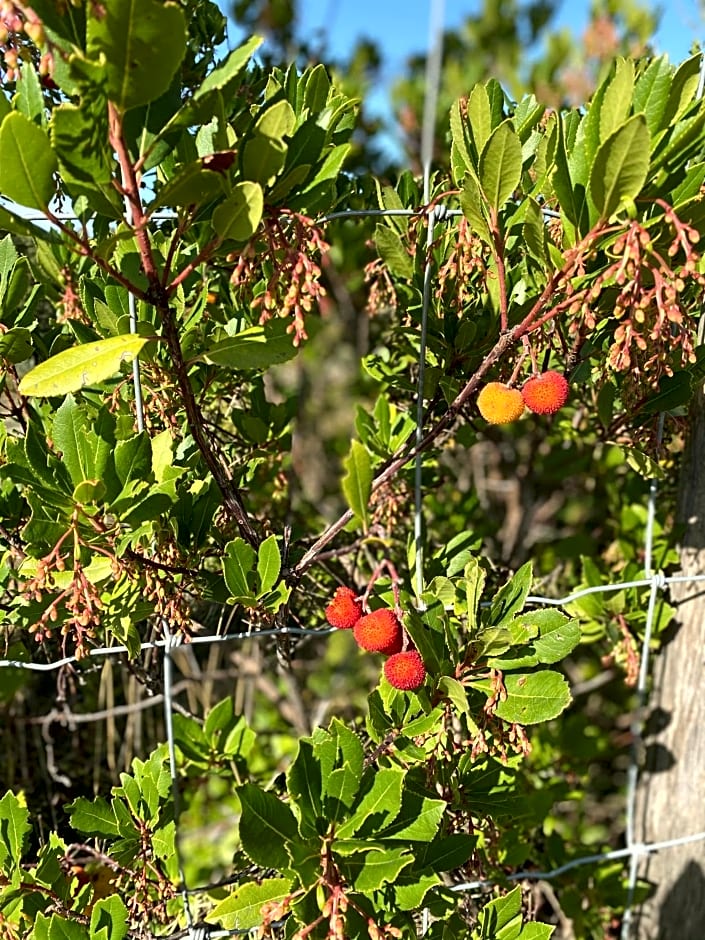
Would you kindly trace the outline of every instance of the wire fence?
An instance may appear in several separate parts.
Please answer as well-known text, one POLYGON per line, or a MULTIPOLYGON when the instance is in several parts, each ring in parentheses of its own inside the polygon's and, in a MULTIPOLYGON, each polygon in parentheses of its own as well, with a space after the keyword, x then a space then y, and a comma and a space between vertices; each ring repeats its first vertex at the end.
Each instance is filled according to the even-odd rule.
MULTIPOLYGON (((630 940, 639 861, 650 854, 705 841, 705 832, 697 832, 661 842, 641 843, 635 837, 635 818, 644 714, 647 705, 652 635, 658 601, 671 584, 705 582, 705 573, 692 576, 668 576, 653 570, 654 528, 659 490, 658 481, 653 479, 649 487, 644 547, 644 577, 636 580, 611 582, 578 590, 561 597, 528 595, 528 604, 562 607, 589 595, 611 593, 633 588, 650 588, 631 732, 632 742, 625 801, 625 848, 576 857, 550 871, 522 870, 506 875, 503 882, 551 881, 583 866, 599 866, 622 860, 628 864, 628 890, 620 940, 630 940)), ((444 0, 431 0, 430 6, 425 104, 422 130, 421 159, 425 208, 418 210, 370 208, 329 213, 318 222, 376 217, 425 217, 427 230, 420 331, 416 416, 416 442, 422 441, 425 416, 423 395, 426 359, 426 339, 434 272, 431 253, 436 225, 461 215, 461 210, 430 202, 431 171, 443 49, 444 0)), ((179 824, 180 799, 173 716, 176 709, 173 653, 185 641, 164 622, 162 639, 140 644, 140 651, 162 651, 163 694, 124 708, 124 711, 163 704, 176 827, 176 851, 186 929, 170 935, 198 940, 251 934, 250 930, 225 930, 195 921, 190 898, 212 891, 218 884, 189 886, 185 878, 179 824)), ((335 631, 327 628, 309 629, 286 625, 273 629, 248 629, 230 633, 199 634, 188 638, 189 645, 209 645, 288 637, 322 637, 335 631)), ((424 566, 422 454, 415 456, 414 497, 415 583, 420 607, 424 582, 424 566)), ((28 662, 10 658, 0 659, 0 670, 11 668, 39 672, 53 672, 78 662, 75 656, 66 656, 48 663, 28 662)), ((136 358, 132 371, 138 430, 145 428, 139 363, 136 358)), ((124 645, 90 649, 81 662, 125 656, 130 651, 124 645)), ((453 885, 453 892, 477 892, 495 887, 500 883, 488 878, 453 885)), ((107 711, 69 717, 76 721, 97 721, 120 712, 120 705, 107 711)), ((134 295, 129 295, 130 330, 137 333, 137 319, 134 295)), ((701 96, 705 85, 705 57, 700 70, 698 92, 701 96)), ((658 433, 661 440, 665 419, 661 414, 658 433)), ((67 716, 53 713, 38 722, 67 716)), ((126 199, 126 216, 129 223, 132 209, 126 199)), ((558 214, 546 209, 545 218, 554 217, 558 214)), ((71 215, 61 214, 63 220, 76 219, 71 215)), ((47 221, 41 217, 32 221, 47 221)))

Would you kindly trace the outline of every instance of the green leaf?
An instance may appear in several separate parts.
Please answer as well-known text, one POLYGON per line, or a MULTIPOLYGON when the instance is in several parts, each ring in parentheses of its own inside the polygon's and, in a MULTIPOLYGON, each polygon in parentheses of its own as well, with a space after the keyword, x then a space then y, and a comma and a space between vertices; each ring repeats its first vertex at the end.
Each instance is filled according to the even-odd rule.
POLYGON ((130 334, 124 334, 70 348, 59 353, 32 369, 20 380, 19 391, 26 396, 62 396, 88 386, 95 386, 118 372, 123 362, 135 359, 149 338, 130 334))
POLYGON ((504 120, 493 132, 481 153, 479 167, 479 177, 482 190, 490 206, 497 211, 502 208, 519 184, 522 170, 522 152, 521 143, 512 123, 504 120))
POLYGON ((44 122, 44 101, 38 73, 35 68, 21 68, 16 85, 15 108, 31 120, 39 124, 44 122))
POLYGON ((342 480, 342 490, 349 507, 366 530, 369 518, 368 509, 373 473, 370 455, 364 446, 359 441, 353 440, 351 444, 351 449, 348 456, 343 463, 346 473, 342 480))
POLYGON ((288 330, 288 321, 278 318, 267 321, 265 324, 247 328, 233 336, 216 343, 202 354, 202 358, 211 363, 237 370, 255 370, 266 369, 273 365, 285 362, 295 357, 298 351, 288 330))
POLYGON ((221 174, 204 168, 202 159, 187 164, 180 169, 159 191, 155 199, 149 206, 150 213, 163 206, 177 207, 182 206, 200 205, 214 199, 223 193, 223 182, 221 174))
POLYGON ((385 840, 393 840, 430 842, 436 834, 447 805, 444 800, 434 798, 414 789, 407 783, 402 798, 402 805, 397 819, 381 833, 385 840))
POLYGON ((524 674, 506 674, 503 678, 508 697, 499 703, 495 710, 496 715, 506 721, 525 725, 538 723, 550 720, 558 716, 570 703, 572 699, 567 681, 558 673, 551 670, 542 670, 537 672, 524 674))
POLYGON ((264 205, 263 191, 259 183, 248 181, 237 183, 227 199, 217 207, 213 214, 213 227, 218 236, 223 240, 231 239, 241 242, 249 240, 258 227, 262 217, 264 205))
POLYGON ((94 57, 105 55, 108 97, 122 112, 155 100, 167 91, 186 51, 186 19, 177 3, 155 0, 108 0, 98 9, 91 8, 87 28, 88 53, 94 57))
POLYGON ((221 929, 242 932, 251 930, 262 923, 261 908, 269 902, 281 901, 292 892, 292 882, 284 878, 268 878, 259 883, 247 883, 236 888, 234 892, 219 903, 206 917, 206 921, 218 925, 221 929))
POLYGON ((466 174, 460 197, 460 206, 466 219, 470 222, 473 233, 479 237, 488 244, 493 244, 488 223, 483 210, 484 203, 482 194, 476 179, 470 174, 466 174))
POLYGON ((64 463, 68 470, 73 483, 77 484, 94 476, 94 461, 87 449, 88 418, 84 410, 79 407, 71 394, 67 396, 55 415, 52 428, 52 437, 57 448, 61 451, 64 463))
POLYGON ((116 893, 109 897, 96 900, 91 913, 90 928, 90 937, 94 940, 122 940, 128 934, 128 919, 129 913, 121 897, 116 893))
POLYGON ((634 60, 618 57, 615 63, 615 73, 605 90, 602 99, 599 112, 599 136, 601 141, 605 140, 628 118, 634 92, 634 60))
POLYGON ((591 171, 589 189, 596 207, 602 218, 609 218, 625 204, 634 200, 640 192, 646 180, 649 168, 650 137, 644 116, 639 114, 634 116, 609 136, 599 148, 591 171))
POLYGON ((86 927, 75 921, 70 921, 57 914, 52 914, 49 924, 48 936, 48 940, 89 940, 90 935, 86 927))
POLYGON ((117 836, 119 832, 114 809, 102 796, 92 800, 80 797, 68 806, 72 826, 77 830, 88 835, 103 837, 117 836))
POLYGON ((464 570, 465 589, 467 601, 467 628, 468 636, 471 640, 475 635, 479 621, 480 602, 486 579, 486 574, 477 557, 471 557, 467 563, 464 570))
POLYGON ((491 135, 492 129, 492 116, 490 102, 487 88, 481 84, 476 84, 472 90, 467 100, 467 119, 465 123, 469 130, 475 146, 478 157, 483 151, 491 135))
POLYGON ((549 940, 555 931, 555 927, 545 924, 533 922, 524 925, 519 936, 519 940, 549 940))
POLYGON ((280 100, 265 109, 254 125, 256 132, 266 137, 278 139, 291 135, 296 124, 296 115, 293 108, 287 100, 280 100))
POLYGON ((33 347, 31 341, 31 333, 27 328, 18 328, 11 329, 4 333, 0 333, 0 358, 15 364, 22 362, 32 355, 33 347))
POLYGON ((223 571, 226 584, 233 598, 255 597, 249 582, 249 576, 253 570, 256 556, 253 548, 240 537, 238 537, 226 545, 225 552, 222 559, 223 571))
MULTIPOLYGON (((112 177, 113 162, 111 153, 107 146, 107 120, 100 120, 101 116, 85 105, 79 106, 67 102, 53 110, 50 132, 52 144, 63 166, 76 179, 91 183, 109 183, 112 177)), ((105 100, 96 104, 105 106, 105 100)))
POLYGON ((251 57, 263 41, 262 37, 255 35, 229 54, 225 61, 211 72, 200 85, 192 97, 163 129, 162 134, 176 127, 188 126, 194 124, 205 124, 213 115, 221 95, 226 98, 234 89, 251 57))
POLYGON ((272 590, 279 576, 281 568, 281 556, 275 535, 271 535, 260 544, 258 551, 257 573, 259 586, 259 595, 263 595, 272 590))
POLYGON ((55 192, 53 176, 57 169, 57 161, 45 131, 20 112, 11 112, 0 125, 0 192, 21 205, 45 211, 55 192))
POLYGON ((419 873, 416 869, 418 865, 411 871, 401 871, 394 884, 394 893, 396 902, 401 910, 412 911, 420 909, 427 894, 433 887, 441 882, 440 876, 432 872, 419 873))
POLYGON ((490 612, 489 623, 493 625, 502 625, 522 610, 532 584, 532 562, 526 562, 515 574, 498 592, 492 602, 490 612))
POLYGON ((503 897, 498 898, 488 903, 480 912, 478 919, 478 925, 472 935, 473 940, 516 940, 520 935, 522 922, 521 903, 521 888, 517 887, 503 897))
POLYGON ((375 833, 382 829, 397 817, 401 806, 405 772, 397 768, 381 768, 372 776, 372 786, 367 789, 359 800, 352 815, 336 829, 336 837, 343 839, 348 839, 355 835, 373 837, 375 833))
POLYGON ((569 620, 561 611, 554 609, 546 609, 520 614, 514 623, 533 638, 529 646, 522 646, 515 650, 516 655, 503 656, 489 660, 488 664, 493 668, 504 670, 529 667, 539 664, 553 664, 566 657, 579 643, 581 635, 580 626, 577 620, 569 620))
POLYGON ((0 800, 0 865, 8 875, 19 868, 26 841, 27 835, 31 830, 28 808, 9 790, 0 800))
POLYGON ((633 107, 634 113, 644 112, 650 134, 653 138, 661 129, 661 122, 668 100, 673 74, 673 70, 666 56, 662 55, 652 60, 646 69, 636 82, 633 99, 633 107))
POLYGON ((266 792, 251 784, 244 784, 236 789, 243 809, 238 830, 243 848, 252 861, 268 869, 273 868, 281 871, 289 868, 290 862, 286 847, 287 842, 296 841, 298 836, 297 824, 291 809, 287 806, 272 793, 266 792))
POLYGON ((299 832, 303 838, 314 838, 318 835, 317 820, 322 814, 322 790, 321 765, 314 755, 311 741, 303 739, 299 741, 297 754, 286 774, 287 788, 299 819, 299 832))
POLYGON ((260 134, 256 132, 244 145, 242 157, 242 172, 245 179, 255 182, 265 187, 270 186, 283 169, 286 161, 287 151, 287 146, 283 141, 260 134))
POLYGON ((344 867, 349 872, 356 890, 364 894, 381 888, 386 884, 394 884, 400 872, 413 862, 413 857, 407 847, 372 851, 346 859, 344 867))
POLYGON ((400 237, 391 227, 381 224, 377 224, 375 230, 375 243, 378 253, 389 269, 391 273, 397 277, 411 279, 414 271, 414 264, 400 237))

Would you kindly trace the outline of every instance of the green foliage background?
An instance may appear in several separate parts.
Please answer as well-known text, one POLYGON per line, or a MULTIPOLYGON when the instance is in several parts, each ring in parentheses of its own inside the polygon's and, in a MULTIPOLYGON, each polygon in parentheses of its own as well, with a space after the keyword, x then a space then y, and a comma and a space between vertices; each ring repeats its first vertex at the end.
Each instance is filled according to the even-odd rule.
MULTIPOLYGON (((0 206, 1 382, 0 578, 5 656, 39 664, 76 656, 57 673, 2 669, 4 796, 0 803, 0 924, 9 937, 162 936, 185 921, 180 884, 210 886, 191 901, 195 916, 228 929, 258 927, 274 936, 412 936, 424 906, 430 913, 429 937, 549 937, 563 916, 580 937, 601 937, 626 903, 621 866, 574 871, 558 887, 559 916, 544 896, 530 914, 522 889, 458 896, 452 884, 548 867, 619 841, 631 694, 645 622, 649 585, 582 597, 558 610, 526 599, 643 577, 648 479, 663 478, 652 565, 659 571, 675 566, 674 469, 683 444, 692 389, 703 376, 697 330, 703 279, 698 243, 703 227, 705 112, 697 95, 698 55, 675 68, 662 58, 593 58, 583 74, 597 91, 571 110, 558 70, 567 53, 554 36, 546 57, 525 70, 517 53, 524 19, 538 32, 550 8, 495 4, 449 44, 431 195, 457 214, 431 223, 416 174, 381 165, 359 98, 375 66, 374 48, 357 50, 352 69, 278 61, 277 42, 289 48, 294 34, 288 5, 238 4, 243 23, 272 31, 264 53, 258 36, 221 58, 224 19, 213 3, 115 0, 57 5, 39 0, 7 32, 0 103, 0 193, 47 221, 28 221, 14 206, 0 206), (326 631, 323 610, 339 583, 353 586, 372 608, 395 606, 429 677, 415 694, 394 690, 346 631, 326 631), (531 414, 510 427, 486 425, 473 407, 476 393, 487 380, 513 381, 551 366, 569 374, 573 396, 553 420, 531 414), (159 705, 165 690, 161 652, 141 648, 166 635, 195 640, 172 651, 177 791, 159 705), (432 270, 422 442, 415 440, 420 325, 426 264, 432 270), (424 585, 414 579, 413 486, 418 453, 424 494, 424 585), (497 37, 497 74, 461 78, 458 62, 490 36, 497 37), (322 221, 331 212, 364 207, 408 211, 408 215, 322 221), (131 369, 139 355, 143 410, 136 408, 131 369), (100 661, 90 650, 119 643, 127 654, 100 661), (235 642, 198 643, 212 634, 245 634, 235 642), (517 28, 490 31, 492 14, 517 28)), ((421 103, 421 62, 397 88, 413 153, 421 103)), ((619 42, 646 41, 653 21, 629 7, 619 42)), ((674 613, 662 598, 654 614, 657 641, 674 613)))

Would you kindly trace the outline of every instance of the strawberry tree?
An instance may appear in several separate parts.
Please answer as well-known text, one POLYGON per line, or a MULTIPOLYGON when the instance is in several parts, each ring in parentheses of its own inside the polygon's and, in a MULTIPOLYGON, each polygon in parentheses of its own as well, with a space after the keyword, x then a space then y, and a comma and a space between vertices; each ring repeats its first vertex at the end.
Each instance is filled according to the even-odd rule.
MULTIPOLYGON (((532 920, 519 888, 472 900, 452 888, 461 881, 502 879, 523 864, 558 865, 580 845, 580 825, 562 835, 552 809, 571 792, 567 773, 548 774, 563 752, 545 743, 567 720, 576 665, 610 654, 634 677, 648 588, 582 597, 563 610, 531 602, 547 556, 502 571, 491 510, 458 482, 463 456, 483 438, 541 450, 549 428, 572 461, 592 473, 592 449, 631 480, 658 475, 703 367, 697 335, 702 269, 705 112, 697 95, 699 57, 683 62, 618 60, 584 109, 551 111, 531 96, 514 103, 496 81, 476 85, 449 113, 450 166, 434 169, 428 206, 418 180, 403 172, 394 185, 346 175, 357 101, 339 91, 324 67, 265 66, 257 36, 222 56, 223 19, 210 1, 40 0, 2 4, 3 89, 0 98, 0 302, 3 638, 8 660, 44 663, 75 656, 77 681, 89 682, 96 648, 118 646, 135 681, 154 691, 154 663, 142 646, 217 635, 217 621, 263 639, 320 628, 301 654, 281 644, 289 683, 303 669, 308 704, 330 647, 392 617, 395 642, 366 648, 390 653, 386 665, 345 681, 370 693, 363 710, 350 703, 301 734, 281 719, 253 729, 229 695, 211 708, 173 715, 176 768, 163 741, 95 793, 87 776, 48 834, 32 829, 34 794, 7 793, 0 803, 0 923, 9 937, 149 936, 195 913, 213 926, 287 937, 409 937, 425 919, 427 937, 548 938, 553 927, 532 920), (371 345, 363 359, 353 440, 334 439, 342 469, 320 507, 298 484, 299 374, 344 351, 331 337, 336 261, 366 230, 328 216, 362 204, 370 191, 390 214, 376 224, 366 272, 371 345), (216 878, 203 851, 186 861, 180 836, 199 814, 210 820, 225 806, 230 857, 216 878), (415 463, 423 483, 425 528, 411 537, 415 463), (323 614, 343 588, 346 606, 331 637, 323 614), (420 410, 417 392, 423 318, 426 366, 420 410), (284 725, 289 741, 276 750, 267 736, 284 725), (666 440, 658 430, 662 413, 673 416, 666 440), (185 907, 194 879, 206 886, 185 907)), ((570 915, 590 937, 625 904, 617 869, 564 892, 570 915)), ((639 577, 643 519, 626 517, 611 562, 624 579, 639 577)), ((558 571, 557 583, 566 589, 603 583, 609 561, 578 558, 558 571)), ((668 537, 657 527, 658 566, 674 561, 668 537)), ((661 599, 654 610, 657 635, 673 614, 661 599)))

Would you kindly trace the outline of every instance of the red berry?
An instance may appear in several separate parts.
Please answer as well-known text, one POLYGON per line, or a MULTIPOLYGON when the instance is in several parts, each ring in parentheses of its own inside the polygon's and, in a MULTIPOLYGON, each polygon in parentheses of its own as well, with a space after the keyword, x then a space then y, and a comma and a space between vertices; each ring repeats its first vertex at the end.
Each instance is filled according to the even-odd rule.
POLYGON ((331 626, 341 629, 349 629, 353 628, 362 615, 362 608, 353 590, 344 586, 339 586, 336 591, 332 600, 325 609, 325 615, 328 622, 331 626))
POLYGON ((522 389, 522 398, 527 407, 536 414, 554 414, 564 405, 568 397, 569 385, 564 376, 555 370, 549 370, 527 380, 522 389))
POLYGON ((424 682, 426 675, 426 670, 422 659, 417 650, 413 649, 404 652, 400 652, 389 657, 384 664, 384 673, 388 681, 394 688, 407 691, 419 688, 424 682))
POLYGON ((385 608, 373 612, 360 618, 355 625, 353 631, 355 639, 360 647, 369 651, 382 653, 386 655, 397 653, 401 650, 403 641, 403 632, 401 624, 392 610, 385 608))

